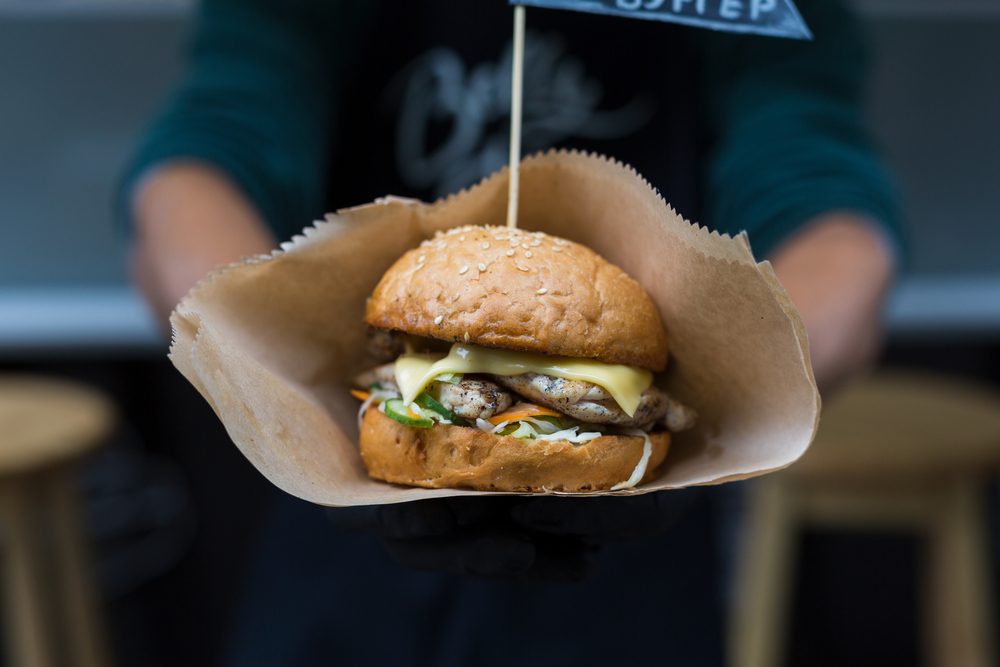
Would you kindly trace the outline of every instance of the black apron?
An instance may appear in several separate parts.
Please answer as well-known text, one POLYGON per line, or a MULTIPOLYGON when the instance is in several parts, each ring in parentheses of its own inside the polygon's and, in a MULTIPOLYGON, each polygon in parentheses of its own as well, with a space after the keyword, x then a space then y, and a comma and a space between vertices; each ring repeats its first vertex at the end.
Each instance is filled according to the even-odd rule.
MULTIPOLYGON (((363 203, 388 194, 431 200, 467 186, 507 164, 508 151, 512 9, 502 0, 415 2, 383 2, 358 53, 351 80, 345 82, 338 110, 328 202, 331 209, 363 203)), ((697 220, 703 146, 698 117, 699 81, 698 30, 661 23, 530 8, 527 12, 523 129, 523 155, 558 146, 602 153, 632 165, 686 217, 697 220)))

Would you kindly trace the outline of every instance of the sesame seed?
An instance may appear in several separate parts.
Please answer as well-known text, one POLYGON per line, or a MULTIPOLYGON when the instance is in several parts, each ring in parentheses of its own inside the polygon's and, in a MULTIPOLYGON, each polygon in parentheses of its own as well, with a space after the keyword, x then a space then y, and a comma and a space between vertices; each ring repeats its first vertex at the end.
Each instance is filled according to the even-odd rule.
POLYGON ((521 246, 523 249, 527 250, 529 249, 529 245, 525 242, 526 243, 522 243, 521 246))
POLYGON ((462 242, 464 242, 466 239, 467 238, 463 235, 459 237, 459 241, 462 242))
POLYGON ((481 246, 483 250, 484 249, 488 249, 490 248, 490 244, 488 241, 484 241, 481 246))
POLYGON ((541 242, 537 239, 535 239, 529 244, 533 247, 537 247, 540 246, 541 242))
POLYGON ((544 287, 540 288, 536 291, 536 294, 541 295, 545 295, 548 291, 548 289, 544 287))
POLYGON ((516 237, 512 237, 510 241, 511 248, 512 247, 517 247, 520 243, 519 239, 516 237))
POLYGON ((465 342, 467 342, 470 340, 470 336, 468 332, 466 330, 463 337, 465 342))
POLYGON ((526 272, 530 271, 531 270, 527 267, 522 265, 516 265, 518 270, 520 270, 526 272))
POLYGON ((555 246, 551 249, 555 252, 560 252, 562 251, 562 247, 560 246, 555 246))
POLYGON ((531 258, 533 255, 533 253, 529 250, 524 253, 526 258, 531 258))
POLYGON ((505 253, 507 257, 513 257, 515 253, 516 252, 512 249, 508 250, 505 253))
POLYGON ((479 263, 477 267, 480 272, 485 272, 487 267, 485 263, 479 263))
POLYGON ((440 325, 445 317, 442 315, 438 315, 433 320, 435 325, 440 325))
POLYGON ((459 275, 464 275, 469 269, 468 265, 463 265, 459 270, 459 275))
POLYGON ((418 258, 418 263, 422 263, 425 262, 426 258, 424 255, 420 255, 418 258))

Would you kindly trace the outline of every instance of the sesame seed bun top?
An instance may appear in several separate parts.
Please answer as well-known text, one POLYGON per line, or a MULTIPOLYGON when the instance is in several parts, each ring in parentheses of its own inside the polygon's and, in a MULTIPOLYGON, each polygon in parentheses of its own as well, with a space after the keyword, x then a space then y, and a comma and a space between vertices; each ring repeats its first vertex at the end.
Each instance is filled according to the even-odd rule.
POLYGON ((502 227, 466 226, 443 231, 395 261, 376 287, 366 309, 365 321, 371 326, 447 341, 465 342, 476 345, 581 358, 662 370, 667 361, 667 338, 656 308, 646 291, 630 276, 583 245, 542 233, 502 227))

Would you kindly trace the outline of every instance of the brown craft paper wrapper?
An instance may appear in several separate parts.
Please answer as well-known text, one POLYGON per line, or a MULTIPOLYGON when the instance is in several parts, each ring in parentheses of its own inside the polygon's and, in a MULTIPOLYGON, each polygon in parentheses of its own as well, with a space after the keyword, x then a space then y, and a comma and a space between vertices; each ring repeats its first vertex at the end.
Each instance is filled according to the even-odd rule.
MULTIPOLYGON (((348 393, 352 376, 374 363, 365 356, 364 302, 385 270, 401 255, 441 229, 468 224, 505 225, 507 172, 503 170, 468 190, 431 205, 393 197, 333 214, 283 245, 281 251, 218 270, 196 286, 178 306, 171 319, 175 334, 169 357, 212 406, 240 450, 265 477, 290 494, 323 505, 380 504, 482 492, 398 487, 368 478, 357 449, 356 401, 348 393)), ((809 362, 805 328, 767 262, 756 263, 744 234, 735 238, 708 231, 685 221, 632 169, 605 158, 573 152, 550 152, 523 161, 518 225, 582 242, 635 277, 652 296, 667 327, 671 357, 663 385, 700 414, 697 429, 676 435, 660 479, 618 494, 638 493, 742 479, 785 467, 802 455, 813 438, 819 416, 819 398, 809 362)))

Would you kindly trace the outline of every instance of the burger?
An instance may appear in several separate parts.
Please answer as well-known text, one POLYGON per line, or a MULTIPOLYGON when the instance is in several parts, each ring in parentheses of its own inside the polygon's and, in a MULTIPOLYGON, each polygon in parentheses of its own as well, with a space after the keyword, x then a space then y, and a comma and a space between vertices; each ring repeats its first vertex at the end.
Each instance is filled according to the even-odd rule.
POLYGON ((672 433, 692 426, 695 414, 654 384, 654 374, 666 369, 669 342, 655 305, 639 283, 584 245, 542 233, 502 227, 464 226, 436 234, 399 258, 383 276, 366 304, 365 321, 369 328, 369 352, 383 363, 358 376, 360 453, 371 478, 410 486, 522 492, 577 492, 626 489, 657 477, 668 452, 672 433))

